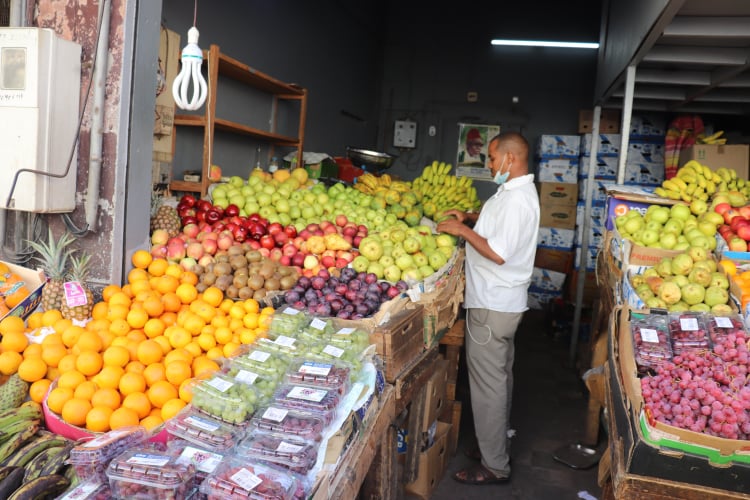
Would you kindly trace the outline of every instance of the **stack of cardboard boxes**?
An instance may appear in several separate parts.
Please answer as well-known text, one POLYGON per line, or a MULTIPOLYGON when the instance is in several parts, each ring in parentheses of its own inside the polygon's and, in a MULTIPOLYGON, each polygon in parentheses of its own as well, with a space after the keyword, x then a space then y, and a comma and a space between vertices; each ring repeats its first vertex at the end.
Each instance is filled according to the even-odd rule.
POLYGON ((536 177, 540 201, 540 227, 537 244, 537 254, 529 292, 529 308, 541 309, 551 301, 562 298, 566 276, 570 271, 572 265, 576 218, 576 204, 578 196, 577 178, 579 169, 580 139, 579 135, 542 135, 539 141, 536 153, 537 172, 536 177))

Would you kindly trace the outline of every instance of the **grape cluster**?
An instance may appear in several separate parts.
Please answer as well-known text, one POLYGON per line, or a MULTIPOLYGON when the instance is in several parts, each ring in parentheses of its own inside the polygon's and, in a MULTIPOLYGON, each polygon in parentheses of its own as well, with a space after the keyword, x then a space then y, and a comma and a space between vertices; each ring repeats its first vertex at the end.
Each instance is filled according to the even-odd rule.
POLYGON ((215 472, 206 479, 201 486, 201 492, 205 494, 209 500, 243 500, 247 499, 262 500, 275 500, 296 497, 296 492, 301 489, 297 479, 290 475, 285 475, 278 469, 255 462, 247 462, 236 459, 222 462, 215 472))
POLYGON ((745 440, 750 439, 750 381, 748 377, 748 362, 750 358, 747 332, 739 331, 718 337, 719 342, 715 343, 712 350, 690 352, 680 355, 656 368, 656 374, 641 378, 641 390, 648 411, 654 420, 684 429, 724 438, 745 440))
POLYGON ((703 315, 699 314, 683 312, 685 313, 670 314, 669 319, 669 329, 672 345, 673 354, 681 354, 687 351, 708 349, 709 345, 709 341, 707 329, 704 322, 703 315))
POLYGON ((631 322, 631 331, 633 339, 635 359, 638 366, 641 370, 646 370, 660 366, 672 358, 672 350, 665 317, 652 316, 647 319, 635 321, 631 322))
POLYGON ((238 456, 252 460, 257 460, 271 463, 300 474, 304 475, 315 465, 318 454, 319 443, 301 438, 297 436, 275 433, 270 433, 257 430, 244 438, 238 447, 238 456))

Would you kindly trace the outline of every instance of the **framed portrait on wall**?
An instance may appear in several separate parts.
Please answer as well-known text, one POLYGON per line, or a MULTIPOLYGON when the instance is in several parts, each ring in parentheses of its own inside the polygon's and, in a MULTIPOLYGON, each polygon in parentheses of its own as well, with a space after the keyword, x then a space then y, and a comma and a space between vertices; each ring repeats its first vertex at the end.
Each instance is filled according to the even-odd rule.
POLYGON ((478 179, 484 179, 489 180, 491 177, 490 172, 488 167, 489 163, 487 151, 489 140, 500 132, 500 125, 495 125, 458 123, 459 129, 459 137, 457 149, 456 172, 457 176, 465 176, 478 179))

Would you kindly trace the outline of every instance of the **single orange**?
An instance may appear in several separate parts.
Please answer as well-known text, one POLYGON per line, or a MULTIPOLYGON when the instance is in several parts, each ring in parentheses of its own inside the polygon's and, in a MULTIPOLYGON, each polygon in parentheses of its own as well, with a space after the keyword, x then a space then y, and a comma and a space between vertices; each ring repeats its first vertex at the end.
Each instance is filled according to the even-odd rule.
POLYGON ((116 320, 125 320, 130 310, 131 305, 119 304, 109 304, 108 307, 106 319, 112 322, 116 320))
POLYGON ((76 371, 76 363, 78 355, 73 353, 70 353, 64 357, 60 360, 57 367, 61 373, 65 373, 69 371, 76 371))
POLYGON ((54 323, 53 328, 56 333, 61 334, 69 327, 73 325, 72 319, 67 318, 62 318, 54 323))
POLYGON ((27 347, 23 352, 23 356, 24 358, 36 356, 40 358, 43 350, 41 344, 35 343, 30 343, 27 347))
POLYGON ((121 404, 121 396, 118 390, 111 388, 100 388, 91 396, 91 402, 94 407, 105 406, 113 410, 119 408, 121 404))
POLYGON ((145 393, 139 392, 128 394, 122 401, 121 407, 129 408, 135 411, 140 419, 147 417, 150 414, 152 407, 148 397, 145 393))
POLYGON ((112 408, 105 406, 93 406, 86 416, 86 429, 93 432, 106 432, 110 430, 110 423, 111 416, 114 410, 112 408))
POLYGON ((51 384, 51 380, 44 378, 32 383, 29 389, 29 395, 31 400, 41 404, 44 400, 51 384))
POLYGON ((110 307, 114 305, 123 305, 129 308, 133 300, 131 298, 125 291, 121 290, 122 291, 116 292, 112 295, 108 301, 110 307))
POLYGON ((160 296, 151 295, 143 301, 143 306, 144 310, 150 318, 157 318, 161 316, 165 311, 165 307, 161 300, 160 296))
POLYGON ((115 365, 105 365, 98 374, 94 376, 94 380, 100 388, 107 388, 118 389, 120 380, 125 372, 123 367, 115 365))
POLYGON ((17 374, 23 380, 30 383, 35 382, 45 377, 48 369, 47 365, 40 357, 29 357, 31 358, 24 359, 18 366, 17 374))
POLYGON ((182 304, 188 304, 197 298, 198 292, 194 284, 186 282, 182 282, 175 291, 176 294, 179 298, 182 304))
MULTIPOLYGON (((22 353, 29 344, 28 338, 26 336, 23 329, 19 331, 15 330, 9 330, 2 334, 2 339, 0 342, 0 346, 3 351, 13 351, 17 353, 22 353)), ((4 322, 9 318, 5 318, 4 322)), ((23 320, 20 321, 23 325, 23 320)))
POLYGON ((202 299, 211 306, 215 308, 219 307, 224 298, 224 292, 219 288, 215 286, 210 286, 204 290, 202 294, 202 299))
POLYGON ((138 425, 140 421, 136 412, 129 408, 120 407, 120 408, 115 409, 110 417, 109 423, 112 430, 118 429, 120 428, 138 425))
POLYGON ((145 369, 145 365, 139 361, 137 360, 133 360, 128 363, 125 368, 125 371, 135 373, 142 374, 145 369))
POLYGON ((166 275, 161 276, 156 283, 156 289, 160 294, 166 295, 171 293, 175 293, 180 283, 179 279, 175 277, 168 274, 164 274, 166 275))
POLYGON ((146 428, 148 431, 152 431, 164 423, 160 415, 154 415, 150 414, 150 415, 140 420, 140 425, 146 428))
POLYGON ((169 261, 163 258, 154 258, 148 266, 148 271, 150 275, 157 277, 163 276, 166 270, 169 265, 169 261))
POLYGON ((182 382, 179 387, 178 392, 180 398, 187 403, 191 402, 193 394, 193 387, 200 381, 196 378, 190 378, 182 382))
POLYGON ((117 292, 121 292, 121 286, 114 284, 106 285, 102 291, 102 298, 105 302, 109 302, 110 298, 117 292))
POLYGON ((74 397, 63 404, 61 415, 64 421, 70 424, 78 426, 84 426, 86 423, 86 417, 88 413, 92 408, 90 401, 74 397))
POLYGON ((86 331, 83 327, 76 325, 72 325, 64 330, 61 335, 63 343, 66 347, 71 348, 76 345, 82 333, 86 331))
POLYGON ((178 386, 184 381, 192 377, 192 369, 189 362, 182 360, 175 360, 165 365, 165 376, 167 381, 176 386, 178 386))
POLYGON ((148 387, 153 386, 156 382, 166 380, 166 369, 163 363, 159 362, 148 364, 142 373, 148 387))
POLYGON ((47 398, 47 405, 51 411, 59 415, 62 411, 64 404, 69 400, 73 398, 74 393, 73 389, 66 387, 55 387, 49 391, 47 398))
POLYGON ((137 268, 142 269, 146 269, 152 263, 153 257, 150 252, 144 249, 139 249, 134 252, 131 257, 131 263, 137 268))
MULTIPOLYGON (((8 351, 0 353, 0 372, 3 375, 10 376, 17 372, 19 367, 24 360, 24 356, 18 352, 12 351, 8 351)), ((29 359, 39 358, 37 357, 29 357, 29 359)))
POLYGON ((73 390, 79 385, 86 381, 86 376, 82 373, 76 370, 71 370, 60 374, 57 383, 58 387, 69 388, 73 390))
POLYGON ((166 326, 160 317, 151 317, 146 323, 143 328, 143 330, 146 336, 151 339, 163 335, 165 330, 166 326))
POLYGON ((126 320, 132 329, 141 329, 145 325, 149 318, 148 314, 145 310, 141 309, 137 309, 131 308, 127 315, 126 320))
POLYGON ((88 351, 99 352, 103 349, 103 344, 101 338, 97 333, 88 331, 83 331, 80 335, 75 345, 82 351, 88 351))
POLYGON ((89 379, 88 381, 84 382, 78 386, 74 390, 74 398, 82 399, 90 401, 93 395, 98 389, 97 384, 89 379))
POLYGON ((28 316, 26 320, 27 326, 29 330, 34 330, 43 326, 42 317, 43 319, 43 313, 40 311, 35 311, 28 316))
POLYGON ((92 376, 98 374, 102 368, 103 364, 102 357, 100 353, 93 351, 88 351, 88 350, 80 353, 76 361, 76 367, 78 371, 87 376, 92 376))
POLYGON ((152 406, 162 408, 165 403, 171 399, 174 399, 178 397, 178 392, 177 388, 166 380, 156 381, 156 383, 148 389, 147 394, 152 406))
POLYGON ((186 271, 185 270, 180 278, 181 283, 185 283, 193 285, 195 285, 198 283, 199 279, 196 273, 192 271, 186 271))
POLYGON ((119 383, 119 391, 124 396, 137 392, 144 392, 147 386, 145 377, 142 374, 130 372, 126 372, 121 376, 119 383))
POLYGON ((119 366, 124 368, 130 361, 130 353, 125 347, 118 345, 111 345, 103 352, 103 360, 105 365, 119 366))
POLYGON ((185 401, 184 401, 178 397, 166 401, 161 408, 161 416, 164 421, 168 421, 183 409, 186 405, 185 401))
POLYGON ((246 312, 252 314, 259 313, 260 307, 259 302, 252 298, 248 298, 243 301, 243 306, 246 312))

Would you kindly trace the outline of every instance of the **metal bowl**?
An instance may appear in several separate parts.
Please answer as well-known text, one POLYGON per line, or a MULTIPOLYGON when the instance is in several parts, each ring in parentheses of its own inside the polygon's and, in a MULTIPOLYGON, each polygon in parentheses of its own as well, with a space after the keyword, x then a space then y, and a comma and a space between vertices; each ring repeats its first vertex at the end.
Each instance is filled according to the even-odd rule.
POLYGON ((396 156, 385 153, 362 149, 347 147, 347 157, 351 160, 355 167, 360 167, 364 166, 366 170, 373 170, 377 171, 384 170, 390 167, 395 159, 396 156))

